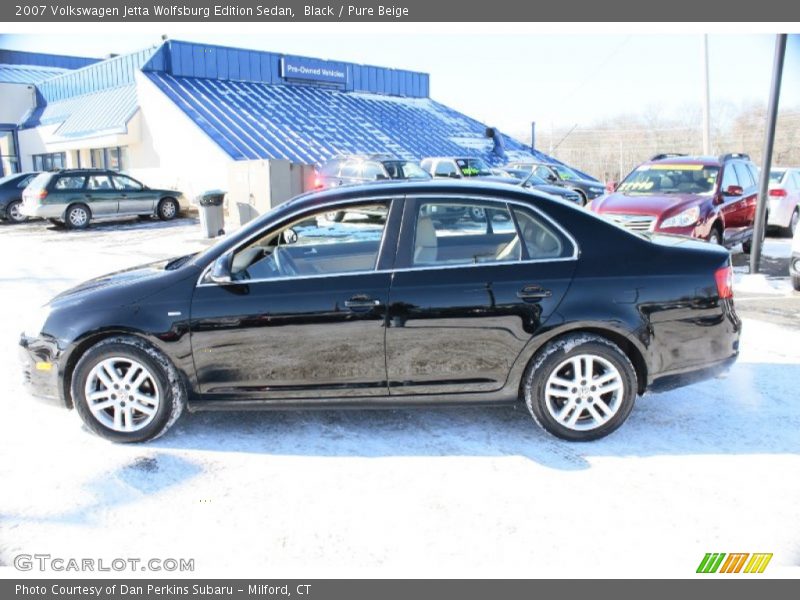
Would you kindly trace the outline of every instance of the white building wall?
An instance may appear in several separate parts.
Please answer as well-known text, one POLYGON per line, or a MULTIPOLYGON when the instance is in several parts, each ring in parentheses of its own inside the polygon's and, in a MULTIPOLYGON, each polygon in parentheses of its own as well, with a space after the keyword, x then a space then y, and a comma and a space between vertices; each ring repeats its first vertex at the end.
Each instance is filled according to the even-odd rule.
POLYGON ((35 107, 35 90, 34 86, 26 84, 22 84, 0 83, 0 123, 9 123, 18 124, 29 110, 35 107))
POLYGON ((192 199, 204 191, 212 189, 226 189, 228 184, 228 169, 233 160, 221 149, 145 76, 138 72, 136 76, 138 98, 140 109, 140 142, 129 147, 130 167, 128 171, 135 177, 142 180, 152 187, 164 187, 181 190, 186 197, 192 199))

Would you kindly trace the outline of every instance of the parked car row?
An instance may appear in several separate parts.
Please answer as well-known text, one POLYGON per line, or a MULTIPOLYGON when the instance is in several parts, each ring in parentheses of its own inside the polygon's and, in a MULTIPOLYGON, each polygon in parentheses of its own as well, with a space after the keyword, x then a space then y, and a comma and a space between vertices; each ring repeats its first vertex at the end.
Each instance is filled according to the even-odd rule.
POLYGON ((172 220, 188 207, 183 193, 173 190, 151 188, 131 177, 114 171, 101 169, 61 169, 55 171, 14 174, 0 180, 0 218, 15 223, 23 222, 28 218, 43 218, 54 224, 72 229, 84 229, 92 222, 135 216, 143 218, 156 217, 162 220, 172 220))

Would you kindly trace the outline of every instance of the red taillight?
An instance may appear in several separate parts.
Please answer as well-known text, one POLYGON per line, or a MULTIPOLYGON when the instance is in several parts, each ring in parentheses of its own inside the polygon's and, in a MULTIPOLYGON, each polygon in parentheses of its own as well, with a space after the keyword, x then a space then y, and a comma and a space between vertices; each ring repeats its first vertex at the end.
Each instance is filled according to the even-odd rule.
POLYGON ((722 299, 728 299, 733 298, 733 271, 731 265, 718 269, 715 273, 715 279, 719 297, 722 299))
POLYGON ((786 197, 788 194, 786 190, 778 188, 774 189, 770 189, 769 192, 769 196, 782 197, 786 197))
POLYGON ((314 182, 314 189, 319 189, 323 187, 323 185, 321 180, 319 177, 315 177, 314 182))
POLYGON ((37 198, 40 200, 42 200, 46 198, 48 194, 48 191, 44 189, 38 191, 37 198))

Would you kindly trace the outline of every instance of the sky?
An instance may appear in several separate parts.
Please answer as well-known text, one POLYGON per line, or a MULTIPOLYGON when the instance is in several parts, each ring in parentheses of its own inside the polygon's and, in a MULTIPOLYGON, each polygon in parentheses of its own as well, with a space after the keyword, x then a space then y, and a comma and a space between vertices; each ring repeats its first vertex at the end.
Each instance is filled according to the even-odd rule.
MULTIPOLYGON (((702 34, 584 34, 500 33, 419 31, 367 33, 314 31, 305 34, 300 30, 270 34, 188 33, 172 34, 168 25, 156 25, 158 33, 0 35, 0 48, 97 57, 136 50, 160 42, 162 32, 176 39, 294 54, 421 71, 431 74, 431 97, 512 135, 529 133, 531 121, 537 121, 537 128, 588 126, 607 117, 657 110, 670 117, 702 105, 702 34)), ((720 32, 709 36, 711 102, 739 105, 767 102, 770 87, 775 35, 720 32)), ((781 108, 800 108, 800 35, 790 35, 785 61, 781 108)))

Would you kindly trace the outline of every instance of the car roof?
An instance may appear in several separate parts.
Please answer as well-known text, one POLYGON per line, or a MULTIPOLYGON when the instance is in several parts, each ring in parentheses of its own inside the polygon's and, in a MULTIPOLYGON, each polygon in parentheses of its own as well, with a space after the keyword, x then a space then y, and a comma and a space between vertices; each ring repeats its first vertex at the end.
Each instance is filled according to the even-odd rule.
POLYGON ((364 184, 341 186, 308 192, 292 199, 282 205, 294 209, 301 209, 339 200, 356 199, 392 195, 398 196, 420 194, 443 194, 495 195, 499 193, 506 196, 525 196, 529 197, 536 195, 518 185, 488 181, 484 178, 452 179, 442 179, 410 180, 383 180, 364 184))

